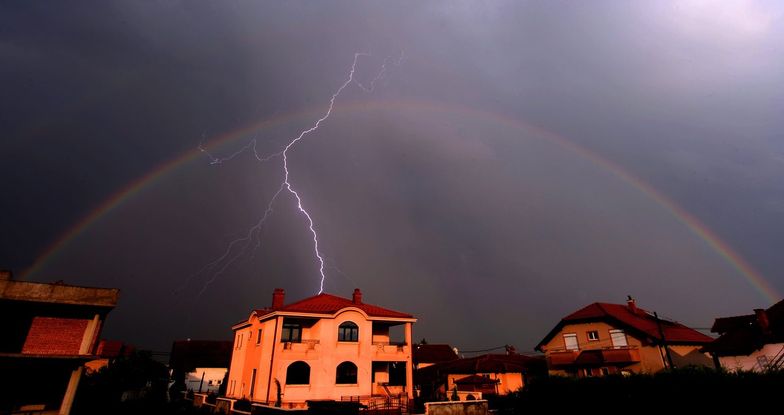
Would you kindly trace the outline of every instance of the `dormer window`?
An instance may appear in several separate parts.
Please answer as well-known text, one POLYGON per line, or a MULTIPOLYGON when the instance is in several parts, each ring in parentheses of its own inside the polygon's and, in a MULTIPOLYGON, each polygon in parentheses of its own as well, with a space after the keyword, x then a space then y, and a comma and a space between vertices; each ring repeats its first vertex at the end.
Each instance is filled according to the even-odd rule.
POLYGON ((339 327, 338 334, 338 341, 343 342, 358 342, 358 325, 350 321, 342 323, 339 327))

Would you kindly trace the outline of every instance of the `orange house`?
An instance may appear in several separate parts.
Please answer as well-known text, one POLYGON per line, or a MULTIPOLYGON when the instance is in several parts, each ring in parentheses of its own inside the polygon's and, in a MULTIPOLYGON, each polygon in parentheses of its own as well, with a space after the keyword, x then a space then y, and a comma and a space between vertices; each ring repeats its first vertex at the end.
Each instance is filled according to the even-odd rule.
POLYGON ((227 397, 293 408, 305 407, 307 400, 338 400, 367 398, 374 395, 413 397, 412 360, 412 325, 417 321, 412 315, 364 303, 359 288, 354 291, 352 300, 328 294, 321 294, 286 305, 284 301, 285 290, 275 288, 271 307, 252 311, 248 319, 232 326, 235 336, 227 389, 227 397), (390 331, 402 329, 404 341, 391 341, 390 331))
POLYGON ((533 377, 543 375, 545 371, 544 360, 540 357, 533 357, 520 355, 510 351, 506 354, 488 354, 466 358, 462 358, 444 361, 420 368, 416 371, 416 378, 422 398, 428 401, 450 399, 456 394, 459 400, 485 399, 488 395, 506 395, 519 390, 533 377))
POLYGON ((713 366, 712 360, 707 354, 700 352, 701 348, 712 341, 711 337, 676 322, 660 319, 636 306, 635 300, 630 297, 626 305, 602 303, 593 303, 563 318, 535 348, 545 354, 550 374, 586 377, 613 374, 653 373, 669 367, 680 367, 690 365, 713 366))

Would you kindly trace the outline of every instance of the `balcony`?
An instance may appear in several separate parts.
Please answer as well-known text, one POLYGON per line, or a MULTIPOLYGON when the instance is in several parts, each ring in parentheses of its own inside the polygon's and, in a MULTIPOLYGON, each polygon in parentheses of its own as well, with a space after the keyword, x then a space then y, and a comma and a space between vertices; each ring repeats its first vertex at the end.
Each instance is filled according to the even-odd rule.
POLYGON ((404 353, 408 351, 408 345, 405 343, 381 342, 373 342, 373 348, 376 355, 395 355, 400 353, 404 353))
POLYGON ((284 351, 298 352, 306 352, 316 350, 318 350, 319 340, 302 340, 299 342, 282 342, 284 351))
POLYGON ((552 367, 566 366, 617 365, 640 362, 640 353, 637 347, 630 346, 626 347, 595 349, 590 349, 579 351, 563 350, 551 352, 547 357, 548 365, 552 367))
POLYGON ((556 351, 551 353, 547 356, 548 366, 554 367, 555 366, 568 366, 574 364, 580 352, 576 351, 567 350, 565 351, 556 351))
POLYGON ((633 363, 641 361, 639 348, 633 347, 622 347, 624 348, 604 349, 602 351, 602 355, 604 362, 609 364, 624 363, 633 363))

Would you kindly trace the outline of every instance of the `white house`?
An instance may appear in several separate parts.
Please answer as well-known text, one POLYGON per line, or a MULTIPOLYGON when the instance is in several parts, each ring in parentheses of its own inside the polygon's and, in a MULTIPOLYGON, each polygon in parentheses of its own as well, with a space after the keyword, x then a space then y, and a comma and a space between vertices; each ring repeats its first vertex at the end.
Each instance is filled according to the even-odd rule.
POLYGON ((711 331, 720 334, 719 338, 703 348, 704 351, 712 353, 714 357, 724 370, 735 371, 762 371, 778 369, 784 366, 784 299, 767 309, 755 309, 753 314, 729 317, 717 318, 714 323, 711 331))

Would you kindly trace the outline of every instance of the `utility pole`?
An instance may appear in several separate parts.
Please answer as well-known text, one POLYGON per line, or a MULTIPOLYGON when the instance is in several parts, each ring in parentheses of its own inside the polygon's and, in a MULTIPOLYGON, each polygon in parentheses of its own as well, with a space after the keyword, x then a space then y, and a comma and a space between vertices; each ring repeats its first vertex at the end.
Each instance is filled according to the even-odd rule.
POLYGON ((661 341, 660 345, 664 348, 668 364, 670 369, 674 369, 675 368, 669 348, 667 346, 666 340, 662 326, 661 321, 658 316, 656 312, 653 312, 656 321, 661 341))

